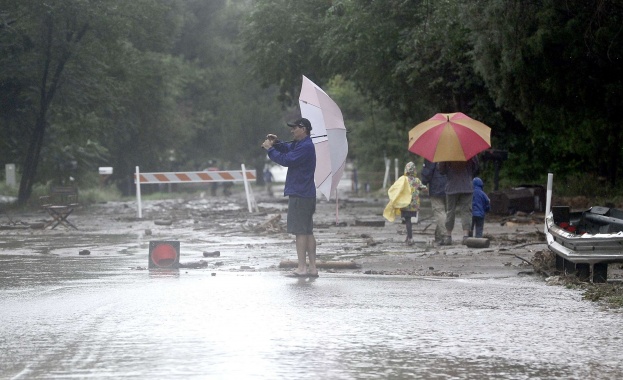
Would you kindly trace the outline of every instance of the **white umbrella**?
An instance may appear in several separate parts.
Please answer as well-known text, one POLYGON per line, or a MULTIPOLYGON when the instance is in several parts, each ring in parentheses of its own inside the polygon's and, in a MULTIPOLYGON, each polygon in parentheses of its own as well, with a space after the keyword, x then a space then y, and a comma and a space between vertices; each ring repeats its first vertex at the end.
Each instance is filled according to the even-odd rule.
POLYGON ((299 100, 302 116, 310 121, 312 126, 311 137, 314 143, 316 152, 315 186, 329 201, 333 194, 337 200, 337 187, 344 171, 348 148, 345 128, 342 113, 336 103, 319 87, 306 77, 304 75, 299 100))

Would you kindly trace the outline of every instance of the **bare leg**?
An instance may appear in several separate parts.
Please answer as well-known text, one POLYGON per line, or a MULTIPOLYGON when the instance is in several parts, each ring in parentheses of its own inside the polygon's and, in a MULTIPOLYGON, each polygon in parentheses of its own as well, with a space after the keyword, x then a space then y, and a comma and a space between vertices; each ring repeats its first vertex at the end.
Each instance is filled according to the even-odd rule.
POLYGON ((306 258, 307 244, 308 239, 306 238, 310 235, 296 235, 296 247, 298 262, 298 267, 294 272, 299 275, 305 275, 307 272, 306 258))
POLYGON ((312 233, 312 235, 305 235, 307 239, 307 244, 306 246, 307 250, 307 254, 309 258, 309 265, 308 274, 313 275, 318 275, 318 271, 316 267, 316 242, 315 237, 312 233))

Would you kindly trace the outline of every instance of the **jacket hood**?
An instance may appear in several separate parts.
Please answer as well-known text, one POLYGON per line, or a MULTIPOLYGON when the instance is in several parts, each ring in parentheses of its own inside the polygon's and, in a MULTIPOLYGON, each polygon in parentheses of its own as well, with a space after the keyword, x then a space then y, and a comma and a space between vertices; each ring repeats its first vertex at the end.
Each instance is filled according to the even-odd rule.
POLYGON ((478 188, 483 189, 484 184, 482 180, 478 177, 475 177, 473 180, 473 186, 478 188))
POLYGON ((405 175, 414 177, 418 175, 417 174, 416 166, 413 162, 409 162, 405 165, 404 174, 405 175))

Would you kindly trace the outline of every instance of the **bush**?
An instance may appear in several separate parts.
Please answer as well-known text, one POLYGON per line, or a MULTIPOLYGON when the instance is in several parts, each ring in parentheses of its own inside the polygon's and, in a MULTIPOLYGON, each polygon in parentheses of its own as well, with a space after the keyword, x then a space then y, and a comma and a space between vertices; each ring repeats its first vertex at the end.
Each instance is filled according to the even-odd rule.
POLYGON ((122 194, 116 187, 112 186, 106 187, 94 187, 83 190, 79 190, 79 203, 84 204, 90 204, 106 202, 111 201, 117 201, 122 199, 122 194))

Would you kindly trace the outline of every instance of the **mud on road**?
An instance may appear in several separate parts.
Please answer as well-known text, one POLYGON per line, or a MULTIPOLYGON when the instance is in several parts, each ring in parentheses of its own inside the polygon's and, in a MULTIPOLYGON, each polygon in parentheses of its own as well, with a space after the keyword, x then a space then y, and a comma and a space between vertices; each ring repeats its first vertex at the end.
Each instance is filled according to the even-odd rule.
MULTIPOLYGON (((286 271, 287 261, 296 260, 293 237, 285 233, 287 198, 256 195, 259 212, 249 212, 243 192, 229 197, 203 195, 169 200, 142 201, 142 218, 138 219, 136 201, 106 203, 80 206, 69 218, 79 230, 59 226, 54 229, 41 229, 48 215, 38 211, 27 213, 0 215, 0 254, 32 255, 41 254, 71 256, 88 251, 91 258, 100 255, 147 256, 149 240, 180 240, 181 262, 206 261, 209 270, 250 271, 286 271), (215 258, 204 258, 203 252, 217 252, 221 255, 215 258)), ((382 218, 385 199, 363 198, 340 199, 337 209, 334 201, 319 200, 314 218, 319 262, 354 262, 357 266, 328 264, 320 271, 378 274, 457 277, 489 277, 531 274, 534 270, 528 263, 536 252, 547 250, 543 235, 542 215, 503 217, 489 215, 485 225, 485 236, 491 240, 488 248, 469 248, 461 244, 461 236, 455 231, 454 245, 438 247, 433 243, 434 223, 425 198, 418 224, 414 225, 414 246, 404 244, 405 226, 398 220, 391 224, 382 218)))

